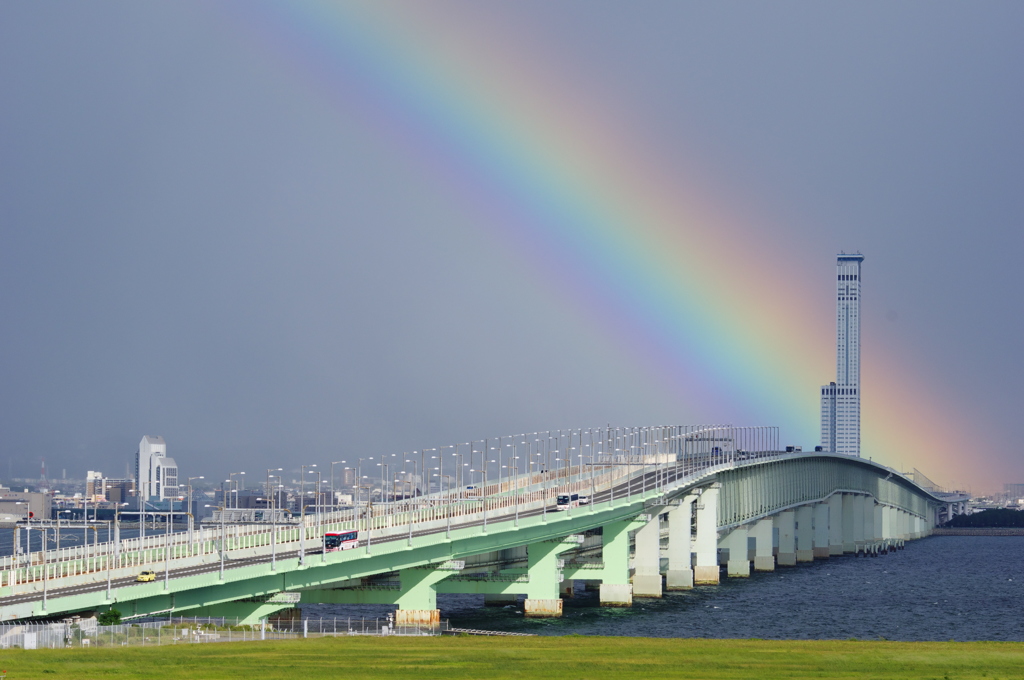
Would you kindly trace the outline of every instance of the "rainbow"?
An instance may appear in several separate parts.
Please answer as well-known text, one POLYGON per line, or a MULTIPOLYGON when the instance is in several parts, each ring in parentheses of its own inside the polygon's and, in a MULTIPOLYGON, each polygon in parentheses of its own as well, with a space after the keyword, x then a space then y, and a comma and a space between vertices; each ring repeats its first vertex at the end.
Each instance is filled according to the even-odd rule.
MULTIPOLYGON (((522 54, 464 14, 455 15, 432 3, 243 3, 234 15, 275 59, 287 62, 315 94, 336 103, 339 114, 354 120, 377 138, 383 149, 422 169, 436 189, 536 265, 547 286, 570 301, 582 321, 595 328, 676 395, 683 409, 708 409, 737 424, 779 424, 785 441, 818 442, 818 386, 834 377, 834 334, 830 319, 815 318, 816 297, 829 290, 830 278, 815 283, 779 275, 787 263, 834 257, 834 252, 810 253, 772 241, 770 225, 752 223, 727 207, 734 202, 702 185, 696 170, 686 174, 645 153, 613 109, 571 99, 542 53, 522 54)), ((965 465, 960 454, 970 444, 966 434, 953 429, 963 405, 940 401, 941 388, 910 374, 867 339, 864 354, 863 451, 902 469, 917 466, 935 479, 971 483, 993 483, 965 465)))

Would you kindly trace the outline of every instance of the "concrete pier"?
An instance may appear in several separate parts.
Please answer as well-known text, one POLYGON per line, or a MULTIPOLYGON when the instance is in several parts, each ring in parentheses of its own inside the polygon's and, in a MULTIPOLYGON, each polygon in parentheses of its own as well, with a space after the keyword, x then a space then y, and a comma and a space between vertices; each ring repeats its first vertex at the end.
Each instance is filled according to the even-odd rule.
POLYGON ((660 518, 658 510, 654 510, 649 521, 635 532, 634 543, 634 572, 632 580, 633 588, 633 597, 662 597, 662 577, 660 571, 660 518))
POLYGON ((791 510, 786 510, 774 516, 775 527, 778 531, 778 547, 777 562, 778 566, 795 566, 797 561, 796 551, 795 520, 795 512, 791 510))
POLYGON ((632 586, 629 584, 620 584, 602 583, 600 586, 599 595, 600 605, 614 607, 630 607, 632 604, 632 586))
POLYGON ((668 514, 668 526, 669 532, 668 555, 669 562, 665 586, 667 590, 683 590, 692 589, 694 582, 694 578, 692 566, 692 546, 693 542, 691 521, 692 521, 693 506, 696 496, 688 495, 681 500, 679 505, 671 509, 668 514))
POLYGON ((855 554, 857 550, 856 539, 856 495, 852 494, 842 494, 843 498, 842 505, 842 529, 843 553, 848 554, 855 554))
POLYGON ((805 505, 796 508, 796 534, 797 538, 796 551, 796 558, 797 562, 811 562, 814 560, 813 543, 813 506, 809 505, 805 505))
POLYGON ((835 493, 828 498, 829 512, 829 552, 830 556, 843 555, 843 494, 839 493, 835 493))
POLYGON ((750 534, 755 540, 754 570, 762 572, 774 571, 775 567, 774 547, 773 543, 774 533, 774 521, 770 518, 763 518, 754 524, 750 534))
POLYGON ((818 503, 813 506, 813 521, 814 525, 813 548, 813 559, 828 559, 830 555, 830 532, 829 517, 830 509, 828 503, 818 503))
POLYGON ((854 540, 855 546, 854 552, 859 554, 863 552, 866 546, 865 517, 866 497, 862 495, 853 495, 853 531, 852 535, 854 540))
POLYGON ((748 552, 748 526, 742 526, 732 529, 723 541, 723 547, 729 550, 729 556, 727 564, 727 572, 729 577, 740 577, 745 578, 750 576, 750 562, 748 552))
POLYGON ((719 485, 715 484, 704 489, 697 501, 697 526, 695 546, 697 557, 696 565, 694 571, 694 580, 697 585, 719 584, 720 578, 718 559, 717 521, 719 485))
POLYGON ((602 556, 604 567, 599 593, 599 599, 602 606, 632 606, 632 585, 629 581, 629 540, 628 533, 633 523, 627 520, 608 523, 602 529, 602 556))
POLYGON ((440 624, 440 609, 412 610, 408 610, 398 609, 395 612, 394 624, 398 626, 421 626, 438 627, 440 624))
POLYGON ((528 618, 546 618, 561 617, 562 613, 562 602, 561 598, 556 598, 552 599, 526 599, 524 602, 524 615, 528 618))

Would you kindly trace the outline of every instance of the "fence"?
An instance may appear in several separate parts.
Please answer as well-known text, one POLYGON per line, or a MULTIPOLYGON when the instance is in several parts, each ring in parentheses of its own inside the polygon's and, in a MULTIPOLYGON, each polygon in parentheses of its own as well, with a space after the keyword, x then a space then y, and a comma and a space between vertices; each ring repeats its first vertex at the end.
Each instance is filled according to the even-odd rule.
POLYGON ((175 618, 145 621, 109 626, 97 625, 95 619, 46 624, 0 624, 0 649, 15 648, 29 649, 146 646, 275 640, 290 640, 319 637, 364 636, 436 636, 449 632, 449 622, 445 620, 435 627, 395 625, 390 619, 342 618, 328 618, 278 621, 272 624, 238 625, 238 620, 218 618, 175 618))
MULTIPOLYGON (((190 532, 157 534, 109 542, 0 558, 0 587, 12 587, 12 594, 48 588, 49 580, 58 588, 132 576, 144 568, 164 571, 228 560, 237 555, 266 557, 299 549, 315 552, 325 531, 358 531, 367 549, 375 542, 426 531, 450 530, 454 524, 479 522, 550 505, 559 493, 593 494, 610 489, 639 473, 646 489, 646 471, 673 471, 674 478, 742 460, 779 456, 776 428, 736 428, 728 426, 675 426, 650 428, 579 430, 569 434, 566 444, 551 447, 552 436, 521 442, 522 450, 512 446, 504 474, 489 482, 485 474, 480 486, 440 489, 435 493, 351 509, 305 515, 300 523, 206 526, 190 532), (523 470, 511 462, 523 458, 523 470)), ((499 469, 502 448, 499 441, 499 469)))

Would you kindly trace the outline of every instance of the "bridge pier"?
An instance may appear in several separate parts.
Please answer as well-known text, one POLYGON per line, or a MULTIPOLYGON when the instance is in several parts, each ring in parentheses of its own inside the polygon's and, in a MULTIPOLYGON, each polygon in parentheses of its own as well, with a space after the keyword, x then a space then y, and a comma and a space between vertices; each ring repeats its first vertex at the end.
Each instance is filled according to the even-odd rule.
POLYGON ((848 494, 844 493, 842 504, 842 527, 843 549, 843 554, 856 554, 857 550, 857 540, 856 513, 857 497, 855 494, 848 494))
POLYGON ((425 567, 399 570, 401 589, 395 602, 398 606, 395 616, 395 625, 421 625, 437 627, 440 622, 440 614, 436 601, 436 584, 457 572, 464 566, 462 562, 446 563, 439 565, 432 565, 425 567))
POLYGON ((865 518, 866 496, 857 494, 853 496, 853 535, 855 543, 855 548, 854 552, 859 555, 864 552, 866 543, 865 522, 865 518))
POLYGON ((628 532, 633 523, 629 520, 613 522, 603 526, 602 533, 602 559, 604 563, 602 578, 599 590, 599 599, 601 606, 627 607, 632 605, 632 586, 629 581, 629 545, 628 532))
POLYGON ((738 577, 745 578, 750 576, 750 562, 748 552, 748 527, 745 525, 732 529, 722 541, 722 546, 730 552, 727 564, 727 573, 729 577, 738 577))
POLYGON ((813 520, 814 508, 810 505, 804 505, 796 508, 796 529, 797 539, 796 562, 812 562, 814 559, 813 542, 813 520))
POLYGON ((874 497, 864 496, 864 542, 866 554, 873 554, 875 551, 876 540, 875 525, 875 510, 876 506, 874 497))
POLYGON ((559 554, 580 545, 583 539, 582 535, 571 535, 564 538, 530 544, 527 549, 529 582, 526 588, 526 598, 524 602, 524 615, 529 618, 543 618, 560 617, 562 613, 562 601, 560 597, 559 588, 562 578, 558 558, 559 554))
POLYGON ((774 521, 770 518, 763 518, 755 523, 750 533, 755 539, 754 571, 767 572, 774 571, 775 567, 774 546, 774 521))
POLYGON ((839 493, 834 493, 828 498, 829 536, 829 556, 835 556, 842 555, 844 551, 843 546, 843 494, 839 493))
POLYGON ((828 559, 830 555, 830 527, 829 520, 830 508, 828 503, 818 503, 813 506, 814 535, 813 538, 813 559, 828 559))
POLYGON ((632 591, 633 597, 662 597, 662 577, 660 567, 660 521, 659 508, 654 508, 649 520, 635 532, 634 541, 634 572, 632 580, 632 591))
POLYGON ((669 539, 668 546, 669 565, 666 575, 666 590, 685 590, 692 589, 694 582, 694 577, 692 565, 692 523, 693 503, 697 496, 687 495, 681 501, 679 505, 671 509, 668 514, 669 539))
POLYGON ((791 510, 786 510, 774 516, 775 527, 778 531, 778 547, 777 562, 778 566, 795 566, 797 561, 795 535, 795 512, 791 510))
POLYGON ((694 571, 694 582, 699 585, 717 585, 720 581, 720 571, 718 561, 717 517, 720 485, 716 483, 704 489, 697 502, 697 519, 696 547, 697 559, 694 571))

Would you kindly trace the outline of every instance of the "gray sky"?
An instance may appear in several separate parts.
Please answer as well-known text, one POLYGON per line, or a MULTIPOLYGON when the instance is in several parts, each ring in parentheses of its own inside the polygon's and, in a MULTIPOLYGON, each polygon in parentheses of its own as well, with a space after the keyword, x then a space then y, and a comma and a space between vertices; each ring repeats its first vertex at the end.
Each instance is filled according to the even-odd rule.
MULTIPOLYGON (((873 440, 875 457, 981 491, 1024 479, 1019 437, 1022 317, 1017 276, 1024 197, 1024 5, 1014 2, 958 3, 433 3, 428 16, 398 6, 364 12, 382 33, 420 32, 407 51, 354 47, 359 39, 316 6, 176 2, 11 2, 0 3, 0 414, 0 476, 36 476, 44 456, 51 476, 83 476, 87 468, 120 475, 143 434, 161 434, 186 477, 390 453, 547 428, 711 422, 781 425, 785 443, 817 444, 817 386, 832 379, 831 345, 814 355, 806 382, 765 399, 732 384, 666 379, 656 354, 639 349, 654 332, 635 335, 580 302, 605 300, 615 319, 630 319, 630 297, 614 295, 617 283, 557 285, 566 260, 542 239, 523 243, 483 219, 475 191, 456 186, 474 167, 393 93, 401 72, 447 39, 456 55, 479 54, 478 75, 496 97, 517 72, 555 114, 613 129, 644 172, 729 213, 738 229, 728 241, 739 262, 755 262, 764 243, 787 255, 764 270, 802 291, 798 328, 834 343, 833 256, 841 249, 865 252, 864 359, 884 355, 936 428, 956 428, 956 445, 941 453, 873 440), (422 158, 453 158, 433 170, 422 158)), ((679 350, 680 375, 703 375, 699 360, 679 350)), ((700 258, 699 244, 677 256, 700 258)))

